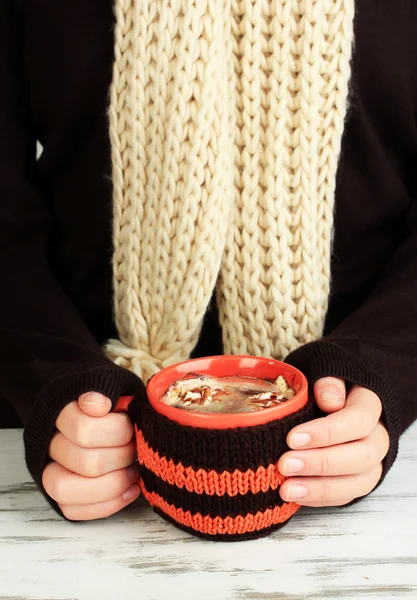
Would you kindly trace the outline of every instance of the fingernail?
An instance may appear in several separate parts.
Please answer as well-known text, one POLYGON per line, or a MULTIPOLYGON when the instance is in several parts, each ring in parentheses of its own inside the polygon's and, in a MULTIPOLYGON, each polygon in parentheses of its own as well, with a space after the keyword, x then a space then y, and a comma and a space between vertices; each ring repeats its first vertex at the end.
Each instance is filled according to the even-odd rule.
POLYGON ((297 473, 303 470, 305 465, 303 460, 296 458, 292 458, 287 460, 286 460, 284 464, 284 474, 287 475, 293 473, 297 473))
POLYGON ((320 396, 321 400, 328 402, 341 403, 343 400, 341 393, 339 389, 335 387, 326 387, 321 391, 320 396))
POLYGON ((130 501, 134 499, 139 496, 139 487, 136 485, 132 485, 129 489, 122 494, 122 497, 123 501, 130 501))
POLYGON ((138 465, 130 465, 132 466, 128 467, 127 472, 128 478, 131 480, 135 480, 138 478, 139 474, 139 470, 137 466, 138 465))
POLYGON ((107 398, 103 395, 99 393, 95 392, 87 392, 82 398, 82 402, 85 404, 93 405, 102 406, 107 402, 107 398))
POLYGON ((303 447, 307 445, 311 442, 311 437, 309 434, 305 433, 296 433, 291 436, 290 441, 290 445, 292 448, 296 448, 303 447))
POLYGON ((298 484, 293 484, 289 486, 288 493, 288 499, 292 500, 296 499, 300 499, 304 497, 308 494, 308 489, 306 486, 298 484))

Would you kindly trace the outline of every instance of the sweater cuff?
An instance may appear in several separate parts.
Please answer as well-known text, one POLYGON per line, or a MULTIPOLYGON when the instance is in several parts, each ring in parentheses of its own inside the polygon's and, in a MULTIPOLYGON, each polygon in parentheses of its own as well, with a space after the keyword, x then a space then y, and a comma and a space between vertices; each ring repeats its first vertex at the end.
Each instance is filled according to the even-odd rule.
POLYGON ((100 365, 84 365, 71 370, 64 375, 53 379, 48 385, 38 396, 33 410, 24 431, 25 458, 28 470, 50 505, 63 517, 56 502, 51 499, 45 491, 42 484, 42 473, 49 460, 48 455, 50 441, 55 431, 56 419, 63 408, 82 394, 89 391, 94 391, 102 394, 110 398, 114 408, 120 396, 126 396, 145 397, 145 387, 142 381, 131 372, 110 362, 108 364, 100 365))
POLYGON ((382 420, 389 434, 390 444, 389 450, 384 460, 382 476, 375 489, 380 485, 397 457, 399 441, 401 430, 400 422, 393 394, 390 388, 381 375, 372 370, 361 357, 343 347, 343 339, 331 341, 325 339, 307 344, 290 354, 284 361, 294 366, 304 373, 311 386, 319 379, 323 377, 333 377, 340 378, 351 384, 355 384, 368 389, 376 393, 381 401, 383 409, 382 420))

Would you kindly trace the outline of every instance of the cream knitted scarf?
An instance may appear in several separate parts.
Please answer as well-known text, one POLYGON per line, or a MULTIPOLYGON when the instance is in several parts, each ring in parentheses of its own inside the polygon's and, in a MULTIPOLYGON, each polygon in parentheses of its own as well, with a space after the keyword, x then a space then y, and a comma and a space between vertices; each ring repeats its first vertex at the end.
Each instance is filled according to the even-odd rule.
POLYGON ((133 371, 145 380, 162 367, 188 358, 197 341, 212 292, 216 289, 225 353, 263 355, 279 358, 321 335, 328 303, 335 180, 346 111, 353 35, 354 0, 116 0, 115 56, 110 111, 114 196, 114 297, 115 317, 120 339, 109 341, 104 350, 117 363, 133 371))

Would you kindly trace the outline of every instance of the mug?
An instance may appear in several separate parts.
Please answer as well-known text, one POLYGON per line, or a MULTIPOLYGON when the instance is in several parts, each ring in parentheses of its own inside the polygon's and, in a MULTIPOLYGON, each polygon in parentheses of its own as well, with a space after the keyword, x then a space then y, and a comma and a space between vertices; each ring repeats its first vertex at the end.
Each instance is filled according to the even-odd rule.
POLYGON ((277 464, 281 455, 287 451, 286 437, 294 426, 315 418, 317 409, 313 400, 309 399, 307 380, 302 373, 290 365, 269 358, 248 356, 214 356, 190 360, 165 368, 151 378, 146 386, 147 398, 140 400, 130 397, 120 398, 115 410, 127 412, 134 423, 139 469, 139 484, 141 492, 158 514, 181 529, 198 536, 214 540, 231 541, 260 537, 282 527, 299 509, 299 504, 282 501, 278 490, 286 478, 278 471, 277 464), (236 413, 209 413, 193 412, 165 404, 160 399, 170 385, 190 372, 218 377, 242 376, 274 380, 281 374, 295 391, 295 396, 281 404, 261 411, 236 413))

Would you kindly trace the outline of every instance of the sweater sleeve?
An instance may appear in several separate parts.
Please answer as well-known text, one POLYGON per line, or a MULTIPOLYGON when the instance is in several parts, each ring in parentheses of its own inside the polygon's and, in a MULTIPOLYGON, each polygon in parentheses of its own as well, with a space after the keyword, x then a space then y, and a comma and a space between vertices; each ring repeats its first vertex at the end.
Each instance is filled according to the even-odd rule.
POLYGON ((321 377, 334 376, 372 390, 380 397, 383 407, 383 418, 390 437, 389 452, 384 462, 383 479, 395 460, 401 434, 417 417, 417 210, 415 166, 417 158, 417 134, 415 124, 415 104, 417 96, 415 27, 416 7, 408 2, 380 3, 368 2, 361 5, 356 23, 350 105, 344 133, 336 188, 335 233, 333 252, 330 304, 324 337, 293 352, 287 357, 287 361, 305 372, 311 384, 321 377))
POLYGON ((385 460, 382 481, 397 456, 400 435, 417 417, 417 399, 415 390, 417 386, 417 312, 415 300, 417 293, 417 211, 414 205, 404 226, 404 239, 385 271, 384 275, 363 303, 346 318, 332 331, 320 340, 304 346, 289 355, 286 361, 303 371, 311 384, 325 376, 339 377, 352 384, 357 384, 375 392, 381 400, 383 407, 383 418, 390 437, 390 450, 385 460))
POLYGON ((303 371, 311 384, 325 376, 339 377, 351 384, 356 384, 372 390, 380 397, 383 407, 383 418, 390 437, 390 449, 385 461, 382 480, 396 459, 400 435, 417 417, 417 310, 416 306, 417 288, 417 201, 413 201, 399 226, 399 242, 391 257, 386 262, 385 267, 372 288, 356 306, 321 339, 301 347, 289 355, 286 361, 303 371))
POLYGON ((28 105, 29 92, 23 71, 21 25, 12 0, 4 0, 0 5, 0 156, 0 279, 2 283, 0 298, 0 376, 1 394, 16 410, 25 425, 24 437, 27 463, 30 472, 37 484, 41 487, 41 475, 47 460, 49 442, 59 413, 65 405, 87 390, 95 390, 108 395, 115 403, 120 395, 134 395, 142 393, 143 385, 134 375, 109 361, 48 267, 47 248, 53 225, 48 209, 38 190, 35 173, 36 149, 34 130, 28 105))

